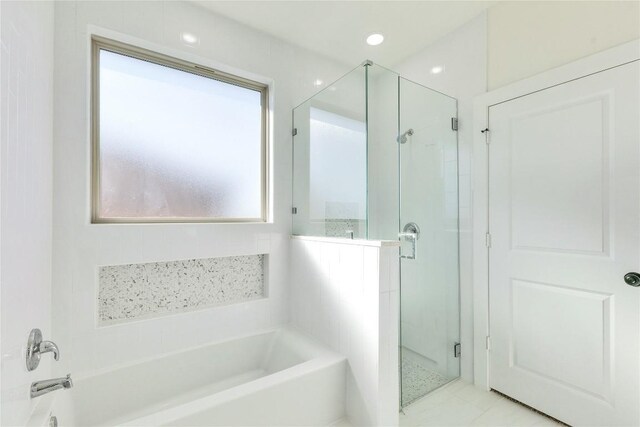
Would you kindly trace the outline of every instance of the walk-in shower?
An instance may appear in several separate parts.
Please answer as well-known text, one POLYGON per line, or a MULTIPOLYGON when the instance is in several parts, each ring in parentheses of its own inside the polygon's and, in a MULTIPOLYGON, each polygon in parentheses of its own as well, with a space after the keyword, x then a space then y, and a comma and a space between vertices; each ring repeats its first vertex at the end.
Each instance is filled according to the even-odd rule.
POLYGON ((367 61, 293 110, 294 133, 293 234, 401 241, 401 346, 401 406, 405 406, 438 387, 459 376, 459 314, 457 134, 456 129, 457 103, 455 99, 406 79, 394 72, 367 61))

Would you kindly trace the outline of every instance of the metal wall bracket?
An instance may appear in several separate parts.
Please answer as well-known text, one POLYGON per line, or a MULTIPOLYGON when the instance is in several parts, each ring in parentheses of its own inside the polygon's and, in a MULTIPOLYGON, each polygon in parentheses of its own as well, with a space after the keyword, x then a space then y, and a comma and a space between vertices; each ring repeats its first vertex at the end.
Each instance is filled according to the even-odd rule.
POLYGON ((461 344, 459 343, 455 343, 454 346, 454 356, 455 358, 459 358, 461 355, 461 344))

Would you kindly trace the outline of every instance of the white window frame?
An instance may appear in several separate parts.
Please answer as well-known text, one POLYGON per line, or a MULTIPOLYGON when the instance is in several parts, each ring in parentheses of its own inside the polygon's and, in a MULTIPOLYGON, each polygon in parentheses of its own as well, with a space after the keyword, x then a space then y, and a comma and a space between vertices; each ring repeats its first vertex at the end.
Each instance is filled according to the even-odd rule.
POLYGON ((214 69, 209 67, 155 52, 125 43, 94 35, 91 38, 91 183, 91 223, 97 224, 104 223, 253 223, 257 222, 264 223, 268 222, 269 204, 269 136, 268 122, 269 100, 268 85, 214 69), (100 208, 100 94, 100 50, 104 50, 175 69, 259 92, 261 97, 261 216, 257 218, 203 217, 103 217, 99 216, 100 208))

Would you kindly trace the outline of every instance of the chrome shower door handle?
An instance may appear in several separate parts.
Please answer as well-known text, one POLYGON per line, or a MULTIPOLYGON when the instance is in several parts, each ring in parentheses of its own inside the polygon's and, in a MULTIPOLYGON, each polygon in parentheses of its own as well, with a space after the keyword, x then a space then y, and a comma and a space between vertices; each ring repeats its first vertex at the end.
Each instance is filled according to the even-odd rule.
POLYGON ((402 248, 400 258, 406 259, 415 260, 417 255, 417 234, 415 233, 406 233, 402 232, 404 233, 399 233, 399 238, 402 239, 406 239, 410 241, 411 243, 411 249, 412 247, 411 255, 403 255, 402 252, 402 248))
POLYGON ((404 226, 402 232, 398 234, 400 239, 406 239, 411 241, 412 249, 412 255, 400 255, 400 258, 415 260, 417 256, 417 241, 420 235, 420 229, 418 225, 414 222, 409 222, 404 226))

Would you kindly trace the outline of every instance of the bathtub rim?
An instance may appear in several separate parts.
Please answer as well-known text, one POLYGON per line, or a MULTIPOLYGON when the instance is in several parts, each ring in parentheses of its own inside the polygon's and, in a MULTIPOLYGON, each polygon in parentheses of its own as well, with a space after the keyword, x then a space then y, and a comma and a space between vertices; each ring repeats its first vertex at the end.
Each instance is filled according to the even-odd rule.
POLYGON ((233 336, 214 340, 203 344, 199 344, 150 356, 146 356, 138 359, 118 363, 90 372, 81 372, 78 374, 71 373, 73 381, 81 381, 107 374, 123 369, 134 367, 138 365, 157 361, 166 358, 189 352, 198 351, 208 347, 226 344, 231 342, 269 334, 277 335, 278 332, 299 336, 304 341, 310 344, 315 352, 320 355, 335 353, 320 342, 302 331, 298 328, 292 325, 285 325, 265 328, 233 336))
POLYGON ((329 367, 341 363, 347 363, 346 357, 335 353, 315 358, 274 373, 229 388, 203 397, 152 413, 148 415, 132 419, 115 425, 125 427, 145 427, 170 425, 189 416, 200 413, 216 405, 221 405, 250 394, 265 390, 277 385, 329 367))
MULTIPOLYGON (((90 373, 72 376, 75 382, 82 382, 98 376, 108 375, 116 371, 159 360, 184 353, 231 342, 266 335, 274 335, 270 339, 276 339, 278 333, 290 337, 311 350, 312 356, 299 363, 244 383, 157 411, 147 415, 141 416, 121 422, 117 416, 112 419, 121 426, 131 426, 158 425, 158 419, 168 420, 163 416, 171 416, 174 421, 198 412, 214 405, 223 403, 244 395, 252 391, 256 392, 287 380, 301 376, 341 362, 346 363, 346 357, 330 349, 320 341, 310 336, 294 326, 288 324, 280 326, 266 328, 193 346, 118 364, 103 368, 90 373)), ((48 426, 50 417, 58 415, 61 407, 56 403, 63 399, 73 399, 72 395, 65 394, 66 390, 62 390, 39 397, 39 400, 25 427, 48 426)), ((272 341, 268 349, 270 352, 275 341, 272 341)), ((65 420, 60 420, 63 425, 65 420)))

